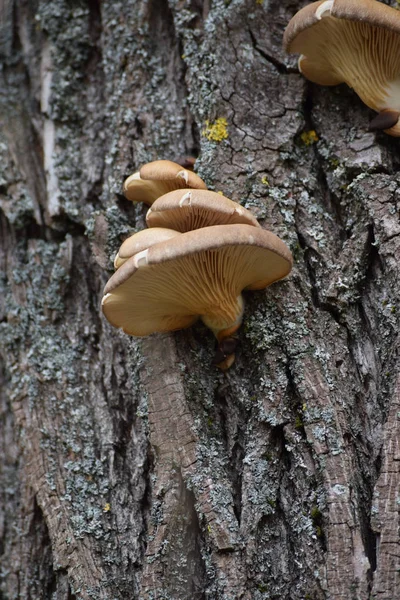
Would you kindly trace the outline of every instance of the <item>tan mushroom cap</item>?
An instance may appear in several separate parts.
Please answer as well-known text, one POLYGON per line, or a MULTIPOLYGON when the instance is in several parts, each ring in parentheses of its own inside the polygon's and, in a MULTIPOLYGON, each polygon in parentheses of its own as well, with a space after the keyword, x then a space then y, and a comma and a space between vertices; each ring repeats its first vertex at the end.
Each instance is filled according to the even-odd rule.
POLYGON ((123 186, 123 193, 127 199, 136 202, 143 202, 150 205, 159 197, 170 191, 183 188, 206 189, 208 188, 201 178, 191 171, 187 169, 183 169, 181 165, 167 160, 159 160, 147 164, 142 167, 139 172, 135 173, 126 179, 123 186))
POLYGON ((179 232, 171 229, 161 228, 156 227, 151 229, 146 229, 133 234, 124 241, 114 259, 114 266, 117 270, 127 259, 157 243, 163 242, 179 235, 179 232))
MULTIPOLYGON (((366 105, 379 113, 383 111, 400 112, 400 12, 374 0, 323 0, 306 6, 293 17, 287 27, 284 36, 284 46, 287 52, 300 53, 299 68, 305 77, 317 84, 326 85, 335 85, 343 82, 352 87, 366 105)), ((400 125, 396 123, 385 131, 391 135, 400 136, 400 125)))
POLYGON ((256 218, 246 209, 239 204, 217 193, 207 190, 184 190, 172 191, 157 199, 148 211, 146 217, 148 227, 165 227, 179 231, 184 232, 215 225, 232 224, 246 224, 256 227, 260 227, 256 218))
POLYGON ((155 245, 146 250, 131 257, 116 271, 106 285, 102 305, 104 314, 111 324, 122 329, 130 335, 144 336, 157 332, 163 332, 189 327, 199 316, 220 340, 229 335, 239 327, 242 319, 243 303, 241 293, 243 289, 261 289, 286 276, 291 270, 292 256, 284 242, 271 232, 248 225, 224 225, 209 227, 184 233, 169 240, 155 245))

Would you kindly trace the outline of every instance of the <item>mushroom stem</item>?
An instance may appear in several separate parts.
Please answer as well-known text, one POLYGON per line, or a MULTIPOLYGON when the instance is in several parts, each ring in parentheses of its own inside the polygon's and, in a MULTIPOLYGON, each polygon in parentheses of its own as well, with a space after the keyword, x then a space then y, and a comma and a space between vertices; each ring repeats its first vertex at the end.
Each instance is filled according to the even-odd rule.
POLYGON ((235 360, 235 350, 239 341, 235 338, 231 337, 227 337, 219 343, 212 364, 213 364, 222 370, 228 370, 235 360))
POLYGON ((214 362, 215 366, 224 371, 229 369, 231 367, 235 360, 235 354, 233 353, 231 354, 226 356, 221 362, 217 363, 214 362))
POLYGON ((219 342, 232 335, 241 325, 243 316, 244 306, 242 295, 239 295, 236 299, 236 303, 230 303, 225 306, 215 306, 208 314, 201 317, 205 325, 211 329, 219 342), (234 307, 234 312, 231 311, 234 307))
POLYGON ((400 116, 400 112, 392 110, 382 110, 371 122, 369 128, 370 131, 381 130, 386 130, 391 128, 395 126, 398 121, 400 116))

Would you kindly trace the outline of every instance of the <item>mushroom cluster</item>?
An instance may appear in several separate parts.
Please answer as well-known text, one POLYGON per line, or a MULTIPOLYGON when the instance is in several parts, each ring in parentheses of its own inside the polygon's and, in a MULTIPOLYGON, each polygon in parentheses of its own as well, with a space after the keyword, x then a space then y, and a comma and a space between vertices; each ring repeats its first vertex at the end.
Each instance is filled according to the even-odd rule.
POLYGON ((379 113, 370 124, 370 130, 381 129, 395 137, 400 137, 400 12, 375 0, 322 0, 310 4, 301 9, 289 22, 284 35, 284 47, 287 52, 300 54, 298 65, 301 73, 308 79, 315 83, 330 86, 345 83, 353 89, 367 106, 379 113))
POLYGON ((188 327, 200 318, 214 333, 219 343, 213 363, 222 369, 227 369, 233 364, 237 342, 234 335, 241 323, 243 314, 242 290, 259 290, 286 276, 291 271, 292 257, 285 243, 272 233, 263 229, 253 215, 239 204, 218 193, 208 190, 204 182, 195 174, 170 161, 156 161, 146 165, 138 172, 128 178, 124 184, 124 194, 130 201, 150 204, 146 217, 148 229, 135 233, 123 242, 115 258, 114 264, 116 271, 106 285, 102 302, 103 313, 111 324, 134 336, 145 336, 157 332, 166 332, 188 327))

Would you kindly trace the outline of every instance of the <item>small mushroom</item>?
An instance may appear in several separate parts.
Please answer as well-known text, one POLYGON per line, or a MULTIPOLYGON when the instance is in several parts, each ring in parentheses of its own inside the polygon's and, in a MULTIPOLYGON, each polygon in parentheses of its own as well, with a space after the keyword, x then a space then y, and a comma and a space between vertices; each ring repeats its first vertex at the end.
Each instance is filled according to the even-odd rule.
POLYGON ((374 0, 324 0, 305 6, 290 20, 284 35, 284 46, 287 52, 301 54, 299 61, 299 69, 305 77, 315 83, 323 85, 336 85, 343 82, 352 87, 366 105, 381 114, 372 123, 372 129, 384 129, 386 133, 396 137, 400 136, 400 44, 400 15, 397 10, 374 0))
POLYGON ((157 199, 147 212, 146 219, 148 227, 165 227, 183 232, 215 225, 230 224, 247 224, 256 227, 260 227, 256 218, 246 209, 239 204, 217 193, 207 190, 185 190, 172 191, 157 199))
POLYGON ((223 370, 228 370, 233 363, 235 359, 235 352, 238 342, 237 338, 227 337, 221 341, 221 342, 218 346, 213 360, 213 364, 223 370))
POLYGON ((190 170, 184 169, 179 164, 166 160, 159 160, 147 164, 142 167, 139 172, 135 173, 126 179, 123 186, 123 193, 128 200, 136 202, 143 202, 151 206, 157 198, 173 190, 184 188, 208 189, 203 180, 190 170))
POLYGON ((133 234, 124 241, 114 259, 114 266, 117 270, 127 259, 157 243, 163 242, 179 235, 179 232, 171 229, 161 228, 156 227, 151 229, 146 229, 133 234))
POLYGON ((241 292, 245 289, 261 289, 286 276, 291 270, 292 256, 284 242, 271 232, 248 225, 219 225, 187 232, 166 241, 154 245, 128 259, 114 274, 106 285, 102 302, 103 313, 111 324, 131 335, 144 336, 157 332, 164 332, 188 327, 200 317, 213 332, 220 344, 226 338, 230 338, 241 324, 244 304, 241 292))

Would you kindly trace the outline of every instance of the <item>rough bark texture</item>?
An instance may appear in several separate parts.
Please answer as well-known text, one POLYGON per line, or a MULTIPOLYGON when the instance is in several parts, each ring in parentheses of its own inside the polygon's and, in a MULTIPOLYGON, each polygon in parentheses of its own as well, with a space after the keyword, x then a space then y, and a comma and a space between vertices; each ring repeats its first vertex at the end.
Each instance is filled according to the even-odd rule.
POLYGON ((283 28, 301 4, 293 0, 4 0, 1 6, 0 141, 0 421, 0 598, 33 599, 306 600, 399 599, 400 409, 400 370, 398 353, 400 232, 399 140, 367 132, 372 114, 347 87, 321 88, 309 84, 297 73, 295 57, 284 57, 281 47, 283 28), (215 341, 201 323, 186 331, 136 341, 110 327, 98 310, 103 287, 112 270, 111 259, 127 232, 144 227, 144 207, 135 208, 120 195, 123 178, 149 160, 198 155, 197 170, 210 187, 242 203, 291 247, 296 261, 291 277, 265 291, 248 294, 237 362, 226 374, 211 366, 215 341), (227 118, 227 138, 214 142, 204 128, 219 118, 227 118))

